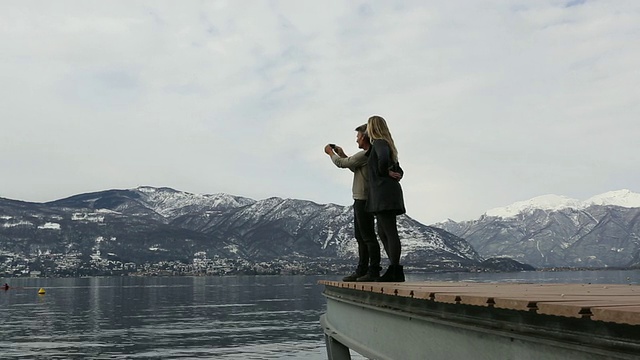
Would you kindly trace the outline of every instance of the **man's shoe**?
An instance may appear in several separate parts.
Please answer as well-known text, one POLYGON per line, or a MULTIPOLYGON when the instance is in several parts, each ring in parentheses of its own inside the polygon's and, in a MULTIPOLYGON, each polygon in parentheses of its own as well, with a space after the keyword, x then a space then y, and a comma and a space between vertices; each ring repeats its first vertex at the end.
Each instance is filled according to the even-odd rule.
POLYGON ((359 282, 372 282, 377 281, 377 280, 380 276, 380 272, 381 268, 378 266, 374 266, 376 267, 369 267, 369 269, 367 273, 363 276, 357 278, 356 281, 359 282))
POLYGON ((347 282, 351 282, 355 281, 360 277, 368 273, 368 266, 358 266, 355 272, 343 278, 342 281, 347 282))
POLYGON ((353 282, 357 280, 358 278, 362 276, 356 272, 353 273, 343 278, 342 281, 347 282, 353 282))
POLYGON ((380 278, 379 274, 370 274, 368 273, 363 276, 357 278, 356 281, 359 282, 373 282, 378 281, 379 277, 380 278))

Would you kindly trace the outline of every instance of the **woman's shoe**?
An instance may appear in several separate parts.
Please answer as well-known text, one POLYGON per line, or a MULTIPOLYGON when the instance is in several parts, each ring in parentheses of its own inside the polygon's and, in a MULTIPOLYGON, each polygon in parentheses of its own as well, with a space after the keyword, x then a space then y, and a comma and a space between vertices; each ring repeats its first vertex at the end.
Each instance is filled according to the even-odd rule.
POLYGON ((387 270, 377 281, 380 282, 404 282, 405 278, 403 270, 403 266, 399 265, 390 265, 387 270))

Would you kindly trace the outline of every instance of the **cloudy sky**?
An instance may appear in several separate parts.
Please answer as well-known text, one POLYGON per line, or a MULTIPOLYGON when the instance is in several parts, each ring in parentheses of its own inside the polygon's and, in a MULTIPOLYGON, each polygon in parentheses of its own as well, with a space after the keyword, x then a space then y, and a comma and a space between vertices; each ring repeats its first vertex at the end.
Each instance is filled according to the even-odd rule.
POLYGON ((336 168, 322 150, 329 141, 343 146, 349 155, 357 151, 354 128, 375 113, 388 119, 406 175, 402 182, 408 214, 427 225, 448 218, 459 220, 475 219, 487 210, 548 193, 583 199, 611 190, 625 189, 640 192, 640 0, 340 1, 0 1, 0 197, 39 202, 49 201, 85 192, 150 185, 203 194, 226 193, 260 199, 273 196, 310 200, 320 203, 350 204, 351 172, 336 168))

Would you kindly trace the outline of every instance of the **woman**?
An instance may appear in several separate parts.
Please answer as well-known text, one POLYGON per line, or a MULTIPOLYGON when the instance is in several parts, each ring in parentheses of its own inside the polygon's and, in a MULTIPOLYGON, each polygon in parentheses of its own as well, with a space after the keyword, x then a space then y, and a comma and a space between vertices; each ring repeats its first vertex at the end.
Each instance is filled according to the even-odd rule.
POLYGON ((396 216, 406 213, 403 199, 403 195, 399 180, 402 176, 402 171, 399 166, 397 150, 385 119, 379 116, 373 116, 368 119, 367 132, 371 141, 371 146, 368 152, 368 168, 369 194, 367 204, 367 211, 375 214, 377 222, 378 234, 389 256, 390 265, 385 273, 377 280, 383 282, 405 282, 403 268, 400 264, 401 245, 397 229, 396 216))

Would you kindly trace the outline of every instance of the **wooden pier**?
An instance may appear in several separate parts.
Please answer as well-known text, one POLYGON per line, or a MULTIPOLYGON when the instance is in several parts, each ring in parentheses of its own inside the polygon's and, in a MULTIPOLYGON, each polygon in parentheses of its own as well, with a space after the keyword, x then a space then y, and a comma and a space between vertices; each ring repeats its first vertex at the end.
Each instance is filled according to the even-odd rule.
POLYGON ((327 300, 327 313, 320 318, 324 330, 329 360, 350 360, 350 349, 372 359, 394 359, 399 360, 422 359, 533 359, 640 359, 640 286, 615 284, 542 284, 441 282, 378 283, 323 281, 319 283, 325 285, 324 295, 327 300))

